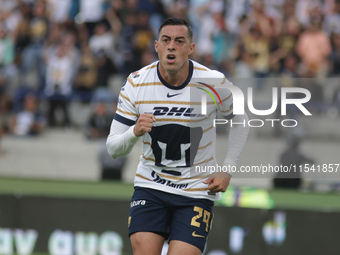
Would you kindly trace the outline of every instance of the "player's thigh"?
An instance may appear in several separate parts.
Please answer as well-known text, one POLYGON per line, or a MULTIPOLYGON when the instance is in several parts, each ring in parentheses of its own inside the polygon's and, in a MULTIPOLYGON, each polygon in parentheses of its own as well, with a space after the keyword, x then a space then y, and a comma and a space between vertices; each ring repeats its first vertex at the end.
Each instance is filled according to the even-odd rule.
POLYGON ((150 232, 136 232, 130 236, 130 238, 133 250, 133 254, 136 255, 160 255, 162 250, 163 245, 165 240, 163 236, 150 232))
POLYGON ((172 241, 181 241, 196 247, 203 253, 209 232, 211 228, 213 220, 213 208, 214 202, 206 199, 193 199, 189 198, 181 206, 176 207, 173 213, 171 229, 171 232, 169 236, 170 245, 172 241))
POLYGON ((197 247, 193 245, 186 242, 175 240, 171 240, 173 241, 170 241, 169 247, 167 255, 201 255, 202 253, 202 251, 197 247))
POLYGON ((171 229, 171 225, 172 213, 170 209, 165 205, 158 191, 148 189, 144 188, 135 188, 135 191, 131 199, 129 216, 128 223, 129 236, 135 233, 140 232, 149 232, 157 234, 167 239, 171 229))

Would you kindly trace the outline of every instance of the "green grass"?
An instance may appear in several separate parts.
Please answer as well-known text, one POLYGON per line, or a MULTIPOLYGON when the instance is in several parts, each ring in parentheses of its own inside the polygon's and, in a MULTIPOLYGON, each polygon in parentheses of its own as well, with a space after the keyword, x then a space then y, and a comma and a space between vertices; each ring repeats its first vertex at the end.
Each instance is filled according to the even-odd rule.
MULTIPOLYGON (((129 200, 133 193, 133 183, 124 183, 116 181, 108 182, 96 182, 53 180, 20 179, 6 178, 0 178, 0 194, 28 195, 39 196, 58 197, 77 198, 100 199, 129 200)), ((269 192, 274 201, 277 208, 287 209, 306 210, 331 211, 340 211, 340 194, 308 193, 295 191, 279 190, 273 190, 269 192)))
MULTIPOLYGON (((32 255, 51 255, 49 253, 45 253, 41 252, 42 253, 36 252, 34 253, 29 254, 32 255)), ((126 253, 122 253, 122 255, 132 255, 127 253, 126 253)), ((17 255, 19 254, 15 254, 15 253, 12 255, 17 255)))
POLYGON ((44 180, 22 179, 0 178, 0 194, 30 195, 61 197, 87 198, 104 199, 108 199, 129 200, 133 193, 133 184, 127 184, 115 181, 116 182, 86 182, 66 181, 44 180))
POLYGON ((332 193, 309 193, 293 191, 281 190, 274 190, 269 193, 275 202, 276 207, 284 208, 289 209, 311 210, 332 211, 340 211, 340 194, 332 193))

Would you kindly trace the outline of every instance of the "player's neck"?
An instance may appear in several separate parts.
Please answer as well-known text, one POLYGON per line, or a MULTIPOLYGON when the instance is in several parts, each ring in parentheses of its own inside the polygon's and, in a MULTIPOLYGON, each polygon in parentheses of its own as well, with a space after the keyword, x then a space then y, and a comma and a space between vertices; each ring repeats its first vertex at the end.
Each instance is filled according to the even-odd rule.
POLYGON ((186 80, 189 74, 189 60, 184 63, 184 65, 176 72, 167 72, 161 64, 160 62, 159 67, 159 73, 166 82, 171 85, 177 87, 182 85, 186 80))

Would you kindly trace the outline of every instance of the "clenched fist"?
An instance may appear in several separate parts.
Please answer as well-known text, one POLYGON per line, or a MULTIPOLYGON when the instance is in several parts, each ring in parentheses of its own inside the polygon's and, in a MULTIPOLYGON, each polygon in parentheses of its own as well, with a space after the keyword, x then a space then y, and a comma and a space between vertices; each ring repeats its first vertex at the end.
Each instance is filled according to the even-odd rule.
POLYGON ((208 190, 215 193, 218 192, 225 192, 227 189, 229 185, 231 177, 232 176, 227 173, 223 172, 217 172, 213 174, 206 180, 202 182, 209 185, 208 186, 208 190))
POLYGON ((153 122, 157 121, 156 120, 155 116, 149 113, 145 113, 140 115, 134 128, 134 134, 139 137, 139 136, 143 136, 146 132, 150 132, 153 126, 153 122))

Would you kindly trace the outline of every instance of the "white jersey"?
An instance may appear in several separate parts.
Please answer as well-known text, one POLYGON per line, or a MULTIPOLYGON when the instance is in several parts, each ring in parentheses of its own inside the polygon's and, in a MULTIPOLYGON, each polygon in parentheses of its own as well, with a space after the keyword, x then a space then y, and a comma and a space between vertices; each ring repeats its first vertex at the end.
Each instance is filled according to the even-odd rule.
POLYGON ((160 75, 158 71, 158 61, 151 64, 134 73, 130 74, 120 92, 115 120, 130 126, 134 125, 139 115, 145 113, 152 113, 156 119, 151 132, 142 135, 143 149, 134 182, 135 186, 145 187, 185 196, 215 200, 220 199, 220 193, 208 193, 208 185, 201 182, 208 177, 208 173, 197 171, 199 165, 203 170, 205 166, 216 166, 215 144, 216 136, 216 129, 212 126, 218 110, 227 118, 232 118, 232 95, 228 88, 217 88, 229 83, 222 73, 208 69, 208 68, 190 60, 189 64, 190 68, 188 77, 184 83, 178 87, 170 86, 160 75), (206 110, 202 112, 202 99, 206 98, 206 110))

